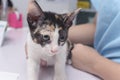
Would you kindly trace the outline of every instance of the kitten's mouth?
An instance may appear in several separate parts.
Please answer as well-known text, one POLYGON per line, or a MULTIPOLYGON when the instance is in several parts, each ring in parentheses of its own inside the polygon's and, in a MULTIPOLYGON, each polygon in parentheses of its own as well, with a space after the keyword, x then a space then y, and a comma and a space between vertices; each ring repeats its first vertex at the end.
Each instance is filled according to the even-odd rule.
POLYGON ((48 56, 54 56, 58 53, 57 52, 53 52, 49 51, 48 56))
POLYGON ((47 56, 51 56, 49 57, 56 55, 54 54, 50 54, 47 56))

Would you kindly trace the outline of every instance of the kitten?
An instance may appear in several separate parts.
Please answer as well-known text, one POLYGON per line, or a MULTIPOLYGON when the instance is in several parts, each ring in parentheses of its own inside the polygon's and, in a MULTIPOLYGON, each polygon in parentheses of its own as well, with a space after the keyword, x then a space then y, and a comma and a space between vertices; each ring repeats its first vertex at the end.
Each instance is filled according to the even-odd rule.
POLYGON ((31 1, 30 4, 28 11, 27 18, 28 23, 30 32, 27 39, 27 47, 28 57, 27 61, 28 65, 28 80, 38 80, 39 76, 40 68, 41 67, 39 63, 43 60, 46 61, 48 66, 53 65, 55 71, 54 80, 67 80, 65 69, 66 61, 67 61, 68 51, 72 49, 70 48, 72 47, 68 46, 68 38, 67 40, 68 34, 68 29, 71 27, 72 23, 73 20, 75 16, 79 11, 80 9, 77 10, 69 14, 58 14, 50 12, 46 12, 42 11, 42 10, 36 1, 31 1))

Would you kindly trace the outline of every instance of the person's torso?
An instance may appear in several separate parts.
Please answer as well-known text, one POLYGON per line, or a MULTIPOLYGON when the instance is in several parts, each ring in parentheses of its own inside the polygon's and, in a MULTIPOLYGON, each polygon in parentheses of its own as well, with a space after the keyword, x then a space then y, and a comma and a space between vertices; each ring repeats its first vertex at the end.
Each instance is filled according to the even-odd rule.
POLYGON ((98 0, 91 0, 93 1, 93 4, 96 8, 98 12, 97 26, 96 31, 95 37, 94 44, 95 49, 102 55, 106 57, 115 61, 120 62, 120 30, 119 32, 120 28, 120 24, 119 26, 120 20, 120 0, 104 0, 106 1, 98 0), (95 1, 95 4, 94 2, 95 1))

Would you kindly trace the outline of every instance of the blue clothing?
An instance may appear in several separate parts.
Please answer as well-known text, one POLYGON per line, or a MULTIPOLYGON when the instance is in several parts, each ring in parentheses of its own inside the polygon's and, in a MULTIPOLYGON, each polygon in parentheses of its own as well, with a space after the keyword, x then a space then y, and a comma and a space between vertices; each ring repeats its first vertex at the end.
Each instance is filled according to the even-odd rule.
POLYGON ((116 62, 120 63, 120 0, 91 0, 93 4, 93 5, 97 11, 98 12, 97 23, 95 36, 94 43, 94 48, 103 56, 116 62))

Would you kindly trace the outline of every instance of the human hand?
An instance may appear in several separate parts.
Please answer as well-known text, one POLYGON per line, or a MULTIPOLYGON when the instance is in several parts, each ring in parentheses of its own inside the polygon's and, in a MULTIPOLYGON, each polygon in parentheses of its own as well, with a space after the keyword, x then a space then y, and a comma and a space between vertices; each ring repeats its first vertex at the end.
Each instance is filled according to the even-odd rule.
POLYGON ((94 71, 93 70, 95 65, 99 59, 100 57, 101 59, 101 57, 95 49, 91 47, 80 44, 76 44, 74 47, 74 49, 72 51, 72 64, 75 68, 85 71, 93 73, 94 71))

